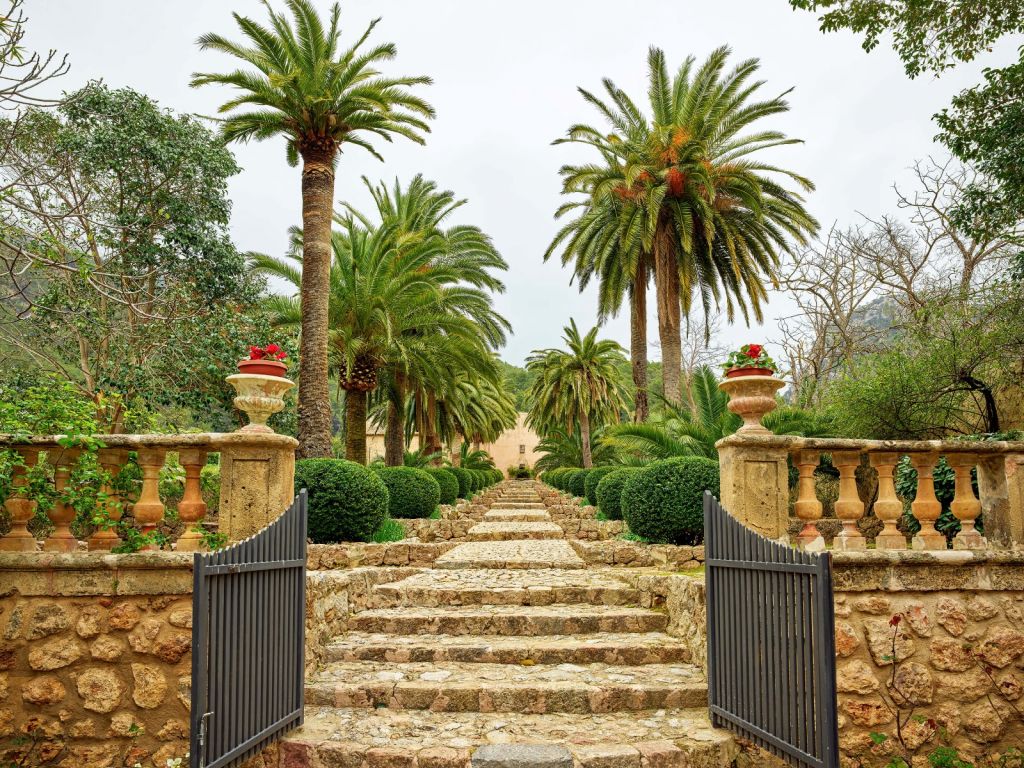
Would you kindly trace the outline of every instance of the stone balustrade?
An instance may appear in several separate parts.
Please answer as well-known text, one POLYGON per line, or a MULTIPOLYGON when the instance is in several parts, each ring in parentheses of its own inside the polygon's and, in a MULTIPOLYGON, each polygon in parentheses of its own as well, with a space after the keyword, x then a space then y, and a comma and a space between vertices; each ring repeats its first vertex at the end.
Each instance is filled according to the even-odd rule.
MULTIPOLYGON (((184 473, 182 495, 175 511, 185 530, 173 547, 180 552, 201 549, 202 535, 196 529, 206 516, 207 506, 201 494, 200 475, 210 456, 219 455, 220 480, 218 530, 231 541, 243 539, 262 528, 286 509, 293 497, 295 440, 291 437, 243 428, 239 432, 171 435, 93 435, 88 442, 99 447, 95 455, 103 478, 101 502, 107 505, 106 517, 115 525, 126 509, 130 511, 136 527, 145 535, 157 529, 165 520, 167 505, 160 492, 160 472, 173 454, 184 473), (129 495, 116 482, 130 460, 138 465, 140 475, 129 495)), ((11 450, 22 458, 12 469, 9 493, 3 504, 11 519, 11 530, 0 539, 0 551, 45 552, 74 552, 82 549, 109 550, 121 543, 114 526, 100 526, 83 542, 78 540, 70 528, 78 513, 67 492, 83 449, 68 446, 64 436, 0 437, 0 450, 11 450), (37 503, 27 491, 31 471, 47 463, 45 475, 54 501, 46 513, 54 529, 41 545, 27 527, 36 512, 37 503)))
POLYGON ((942 457, 955 474, 955 493, 949 508, 962 527, 953 541, 953 548, 971 550, 993 547, 1010 548, 1024 543, 1024 442, 948 440, 923 441, 830 439, 775 435, 760 425, 761 418, 776 407, 774 393, 783 383, 771 376, 743 376, 724 381, 721 387, 730 394, 729 409, 745 418, 742 428, 717 443, 721 469, 721 502, 732 514, 760 533, 772 539, 785 539, 790 524, 789 466, 796 467, 798 478, 793 513, 801 524, 795 543, 809 548, 825 545, 816 523, 823 517, 823 504, 816 494, 815 472, 826 455, 839 475, 835 513, 842 527, 832 544, 836 550, 865 550, 869 544, 858 523, 869 511, 857 488, 857 469, 870 467, 877 475, 877 494, 870 508, 882 527, 874 539, 876 549, 944 550, 948 547, 945 535, 934 527, 943 508, 935 493, 933 473, 942 457), (897 496, 895 484, 897 465, 905 455, 917 472, 917 490, 909 509, 922 527, 910 543, 897 525, 904 512, 904 501, 897 496), (975 525, 983 515, 985 536, 975 525), (974 489, 975 469, 978 494, 974 489))

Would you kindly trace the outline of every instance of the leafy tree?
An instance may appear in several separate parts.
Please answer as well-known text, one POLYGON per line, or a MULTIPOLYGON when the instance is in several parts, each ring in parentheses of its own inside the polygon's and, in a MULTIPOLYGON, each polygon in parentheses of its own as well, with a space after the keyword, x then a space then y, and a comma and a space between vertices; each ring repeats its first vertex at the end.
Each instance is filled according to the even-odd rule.
POLYGON ((61 373, 97 405, 100 427, 114 432, 125 428, 126 409, 191 406, 210 407, 230 402, 223 379, 225 367, 233 365, 246 341, 258 342, 267 325, 238 308, 254 301, 262 285, 246 274, 244 260, 229 241, 227 180, 239 170, 228 149, 194 118, 172 114, 136 91, 92 84, 70 95, 56 112, 26 110, 3 162, 3 174, 21 180, 0 199, 0 258, 5 296, 0 335, 22 358, 43 369, 61 373))
POLYGON ((583 337, 572 319, 563 337, 569 350, 553 349, 535 350, 527 360, 527 369, 538 373, 531 392, 533 404, 528 415, 528 423, 543 432, 560 425, 573 432, 579 429, 584 469, 592 467, 591 434, 593 429, 607 423, 618 421, 620 411, 626 410, 622 382, 616 364, 623 359, 623 350, 619 344, 611 340, 598 340, 595 326, 583 337))
MULTIPOLYGON (((819 17, 823 33, 847 29, 864 35, 863 46, 866 51, 875 49, 884 35, 891 34, 893 45, 911 78, 930 72, 939 74, 988 50, 1002 37, 1024 33, 1024 0, 925 0, 917 3, 904 0, 877 0, 869 3, 858 0, 789 0, 793 7, 823 14, 819 17)), ((953 212, 956 224, 977 237, 1017 223, 1024 208, 1024 137, 1024 48, 1020 48, 1018 61, 1004 68, 986 68, 984 84, 962 91, 948 108, 935 116, 941 131, 939 138, 959 159, 973 164, 985 175, 953 212)))
MULTIPOLYGON (((541 439, 535 449, 538 452, 544 454, 536 463, 534 468, 538 471, 545 471, 563 467, 580 467, 583 462, 583 451, 580 430, 569 431, 564 426, 557 426, 548 430, 541 439)), ((605 432, 605 427, 598 427, 592 430, 590 448, 592 462, 596 466, 614 463, 618 458, 614 449, 602 439, 605 432)))
MULTIPOLYGON (((692 389, 695 406, 674 406, 667 403, 661 421, 644 424, 627 424, 610 427, 604 442, 625 457, 629 456, 644 462, 682 456, 699 456, 718 460, 715 445, 719 440, 734 433, 742 424, 742 420, 727 409, 728 395, 719 388, 717 378, 710 368, 703 366, 695 372, 692 389)), ((820 437, 832 435, 832 426, 827 418, 795 407, 781 405, 763 418, 762 424, 774 433, 820 437)))
POLYGON ((433 109, 409 88, 431 82, 427 77, 384 77, 376 67, 397 54, 391 42, 364 48, 379 19, 373 21, 353 46, 340 51, 340 4, 332 4, 326 26, 310 0, 285 0, 292 18, 268 8, 269 27, 237 13, 233 16, 249 45, 236 43, 214 32, 200 37, 199 47, 222 52, 241 60, 247 68, 224 73, 198 73, 193 76, 192 87, 215 84, 233 87, 239 94, 222 104, 219 111, 226 115, 221 130, 226 141, 262 140, 284 135, 288 161, 291 166, 302 160, 303 252, 301 288, 301 342, 299 379, 300 453, 307 457, 330 456, 332 413, 330 408, 328 346, 332 258, 331 235, 336 163, 344 145, 358 146, 381 158, 371 142, 375 137, 390 141, 395 134, 423 144, 423 133, 429 130, 424 118, 433 117, 433 109))
MULTIPOLYGON (((723 302, 730 322, 738 309, 745 319, 762 317, 761 307, 766 295, 765 282, 774 275, 780 251, 789 251, 791 238, 802 245, 818 224, 804 208, 801 195, 783 186, 787 180, 806 192, 814 186, 803 176, 753 158, 770 148, 798 142, 773 129, 743 133, 762 118, 787 112, 789 106, 781 96, 763 101, 750 101, 763 83, 750 81, 760 66, 756 59, 745 60, 728 73, 724 71, 730 49, 722 47, 697 68, 691 56, 671 78, 662 51, 652 47, 648 57, 650 118, 611 80, 605 80, 606 101, 581 88, 581 92, 609 124, 611 131, 575 124, 561 142, 580 143, 597 150, 600 162, 562 168, 564 193, 584 196, 559 208, 558 216, 580 208, 581 214, 559 231, 548 255, 561 246, 563 262, 575 261, 577 275, 610 281, 603 301, 610 312, 627 287, 633 302, 641 301, 646 285, 646 264, 654 269, 665 398, 677 405, 681 400, 681 309, 689 314, 694 296, 698 296, 706 315, 723 302)), ((634 372, 645 369, 642 358, 634 350, 634 372)))

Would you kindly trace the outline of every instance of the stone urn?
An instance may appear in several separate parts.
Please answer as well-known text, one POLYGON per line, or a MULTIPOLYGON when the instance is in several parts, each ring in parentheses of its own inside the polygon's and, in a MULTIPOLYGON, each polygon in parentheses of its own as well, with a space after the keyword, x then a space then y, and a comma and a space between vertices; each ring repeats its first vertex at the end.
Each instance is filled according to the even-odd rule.
POLYGON ((719 383, 719 388, 729 395, 728 410, 743 418, 743 424, 736 432, 744 434, 770 434, 770 431, 761 425, 761 418, 776 408, 775 394, 785 386, 785 382, 770 374, 750 374, 729 377, 719 383))
POLYGON ((246 413, 249 423, 238 432, 273 433, 273 429, 267 425, 267 420, 274 414, 284 409, 284 395, 295 385, 293 381, 283 377, 258 374, 239 374, 227 376, 226 381, 232 385, 237 394, 233 401, 234 406, 246 413))

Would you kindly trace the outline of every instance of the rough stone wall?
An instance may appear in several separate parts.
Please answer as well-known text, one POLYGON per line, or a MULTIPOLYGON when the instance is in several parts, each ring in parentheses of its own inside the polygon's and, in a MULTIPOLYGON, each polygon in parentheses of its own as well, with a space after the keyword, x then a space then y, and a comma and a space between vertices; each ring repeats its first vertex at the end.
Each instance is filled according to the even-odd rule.
POLYGON ((977 557, 977 553, 945 552, 941 553, 911 553, 902 557, 884 553, 843 553, 835 556, 837 681, 841 748, 845 767, 858 768, 885 764, 898 749, 897 717, 902 725, 903 752, 927 755, 944 739, 965 757, 975 758, 1024 745, 1024 575, 1024 557, 1019 553, 977 557), (877 745, 871 734, 887 734, 886 740, 877 745))
POLYGON ((380 543, 313 544, 308 546, 307 567, 309 571, 322 570, 388 566, 401 567, 426 567, 432 564, 435 559, 456 546, 458 542, 402 542, 380 543))
POLYGON ((569 540, 571 544, 581 558, 589 565, 607 565, 637 567, 656 567, 677 570, 697 569, 704 561, 704 546, 650 545, 615 539, 599 541, 591 541, 569 540))
POLYGON ((668 634, 683 639, 690 653, 690 662, 699 666, 706 671, 707 655, 706 611, 704 581, 702 575, 664 574, 650 574, 623 569, 614 573, 640 592, 640 604, 646 608, 663 608, 667 613, 669 621, 668 634))
POLYGON ((129 765, 165 765, 168 758, 184 756, 188 750, 191 656, 191 557, 187 555, 48 555, 2 554, 0 560, 0 760, 26 766, 49 765, 82 768, 129 765))

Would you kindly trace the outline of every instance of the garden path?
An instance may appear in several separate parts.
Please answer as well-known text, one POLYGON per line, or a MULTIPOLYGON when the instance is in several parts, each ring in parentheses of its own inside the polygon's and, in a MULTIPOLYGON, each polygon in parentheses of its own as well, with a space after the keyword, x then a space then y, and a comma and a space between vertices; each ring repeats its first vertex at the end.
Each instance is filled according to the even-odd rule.
POLYGON ((639 593, 608 569, 587 567, 547 511, 532 482, 505 482, 486 513, 464 511, 480 520, 469 530, 469 538, 414 575, 374 586, 372 607, 350 615, 349 631, 328 646, 329 663, 308 681, 306 723, 286 741, 303 743, 302 755, 315 754, 315 760, 281 764, 315 768, 530 768, 724 768, 732 764, 737 748, 728 733, 712 728, 707 717, 707 688, 702 669, 691 663, 688 647, 667 633, 666 612, 639 607, 639 593))

